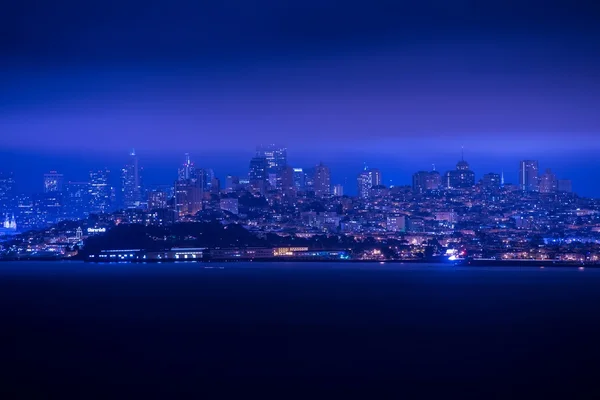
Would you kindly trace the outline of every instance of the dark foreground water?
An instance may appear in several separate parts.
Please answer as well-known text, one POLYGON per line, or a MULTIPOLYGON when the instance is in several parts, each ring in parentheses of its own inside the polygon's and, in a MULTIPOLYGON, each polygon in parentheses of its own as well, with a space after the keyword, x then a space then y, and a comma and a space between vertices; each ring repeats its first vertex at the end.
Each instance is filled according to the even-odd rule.
POLYGON ((87 399, 91 396, 176 398, 234 391, 245 397, 255 388, 277 391, 282 399, 308 389, 319 399, 325 390, 392 390, 397 394, 424 397, 465 395, 483 398, 517 398, 555 394, 582 396, 600 392, 596 384, 600 371, 600 270, 418 266, 367 264, 210 264, 210 270, 199 264, 132 265, 65 263, 22 263, 0 263, 1 398, 25 397, 54 398, 68 394, 87 399))

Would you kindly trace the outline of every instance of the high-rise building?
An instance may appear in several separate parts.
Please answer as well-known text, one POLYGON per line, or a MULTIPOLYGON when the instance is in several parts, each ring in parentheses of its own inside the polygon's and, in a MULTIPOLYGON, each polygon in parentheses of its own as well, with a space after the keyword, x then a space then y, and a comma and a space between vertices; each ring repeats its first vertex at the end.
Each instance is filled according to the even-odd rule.
POLYGON ((185 160, 183 164, 178 171, 178 179, 181 180, 198 180, 197 171, 193 162, 191 161, 189 153, 185 153, 185 160))
POLYGON ((297 191, 294 178, 295 178, 294 168, 290 167, 291 166, 287 166, 282 169, 280 183, 281 181, 281 187, 282 193, 288 196, 294 195, 297 191))
POLYGON ((263 193, 266 191, 267 179, 267 171, 268 165, 266 157, 253 157, 250 162, 248 178, 249 178, 251 188, 256 191, 263 193))
POLYGON ((4 173, 0 172, 0 216, 7 212, 15 205, 15 180, 12 173, 4 173))
POLYGON ((63 182, 64 176, 56 171, 51 171, 44 175, 44 193, 57 192, 62 192, 63 188, 63 182))
POLYGON ((482 179, 481 184, 484 189, 491 190, 499 189, 501 187, 502 183, 502 179, 500 174, 493 173, 484 174, 482 179))
POLYGON ((227 175, 225 183, 225 190, 231 192, 237 190, 240 185, 240 181, 238 176, 227 175))
POLYGON ((179 217, 193 216, 198 212, 202 210, 203 191, 198 182, 195 182, 191 180, 185 180, 179 181, 179 180, 175 182, 175 209, 179 217))
POLYGON ((452 188, 456 189, 473 187, 475 184, 475 174, 470 168, 469 164, 465 161, 463 157, 457 164, 455 170, 447 171, 444 177, 444 185, 448 188, 452 188))
POLYGON ((432 171, 420 171, 416 172, 413 176, 412 188, 415 193, 423 193, 430 190, 438 190, 441 184, 441 178, 440 173, 434 170, 432 171))
POLYGON ((142 194, 141 173, 137 156, 134 149, 131 151, 129 161, 122 170, 122 197, 124 208, 136 208, 140 207, 142 199, 142 194))
POLYGON ((357 178, 358 196, 362 198, 368 198, 371 190, 373 187, 382 185, 382 180, 380 171, 377 169, 366 169, 360 173, 357 178))
POLYGON ((572 181, 570 180, 566 180, 560 179, 562 180, 558 180, 558 182, 557 187, 559 192, 570 193, 572 193, 573 189, 572 188, 572 181))
POLYGON ((331 182, 330 169, 321 162, 315 169, 314 182, 314 191, 315 195, 320 197, 327 196, 331 194, 331 182))
POLYGON ((301 168, 293 168, 293 175, 294 185, 296 189, 297 192, 304 192, 306 189, 306 175, 305 171, 301 168))
POLYGON ((525 191, 534 192, 539 191, 539 174, 538 161, 534 160, 524 160, 520 162, 519 177, 519 183, 521 190, 525 191))
POLYGON ((339 184, 338 184, 333 187, 333 192, 334 196, 338 197, 342 197, 344 194, 344 190, 343 185, 339 184))
POLYGON ((257 157, 264 157, 267 161, 267 172, 272 173, 279 173, 283 168, 287 166, 287 149, 273 144, 266 145, 261 145, 257 147, 256 154, 257 157))
POLYGON ((166 209, 168 206, 168 195, 165 191, 158 189, 155 189, 148 191, 148 210, 166 209))
POLYGON ((546 171, 540 176, 539 181, 539 189, 540 193, 545 193, 545 194, 557 192, 558 188, 558 180, 555 174, 550 169, 546 169, 546 171))
POLYGON ((89 214, 90 208, 90 182, 69 182, 65 185, 64 204, 65 209, 63 214, 68 218, 73 219, 80 219, 85 217, 89 214))
POLYGON ((88 189, 89 193, 90 211, 94 213, 101 213, 108 212, 111 208, 112 204, 113 190, 109 184, 109 177, 110 171, 106 169, 102 170, 98 170, 90 171, 90 179, 88 189))

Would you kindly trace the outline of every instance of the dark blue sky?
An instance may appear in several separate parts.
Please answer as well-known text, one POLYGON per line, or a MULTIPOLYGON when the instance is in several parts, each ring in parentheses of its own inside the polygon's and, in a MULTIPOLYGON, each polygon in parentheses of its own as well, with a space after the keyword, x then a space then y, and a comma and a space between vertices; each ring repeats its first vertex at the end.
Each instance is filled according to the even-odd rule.
POLYGON ((515 176, 519 158, 539 158, 543 167, 554 167, 560 175, 570 175, 581 193, 600 195, 588 178, 600 172, 600 160, 594 156, 600 148, 600 14, 590 1, 424 1, 418 2, 386 1, 218 1, 66 1, 13 2, 0 15, 0 120, 1 169, 19 170, 22 177, 53 167, 76 176, 84 175, 89 164, 120 165, 129 148, 135 147, 158 176, 185 152, 194 153, 199 164, 216 168, 218 174, 243 173, 255 145, 261 142, 279 142, 290 148, 290 159, 308 166, 321 160, 338 167, 337 180, 349 177, 352 187, 356 168, 366 161, 375 167, 379 163, 397 183, 409 183, 410 172, 437 163, 441 169, 454 165, 464 144, 475 172, 504 169, 515 176))

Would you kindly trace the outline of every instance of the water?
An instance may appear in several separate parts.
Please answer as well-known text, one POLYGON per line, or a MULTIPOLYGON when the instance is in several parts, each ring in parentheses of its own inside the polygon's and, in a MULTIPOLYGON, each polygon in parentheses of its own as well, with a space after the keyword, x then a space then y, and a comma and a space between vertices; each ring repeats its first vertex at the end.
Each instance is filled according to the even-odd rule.
POLYGON ((162 398, 202 392, 217 386, 222 392, 243 383, 300 389, 321 388, 387 387, 406 393, 447 395, 453 393, 518 397, 525 394, 585 393, 600 369, 598 310, 600 306, 600 269, 463 267, 386 264, 249 263, 201 264, 154 264, 12 263, 0 263, 1 356, 4 372, 0 390, 30 396, 74 394, 81 397, 92 394, 108 396, 154 395, 162 398))

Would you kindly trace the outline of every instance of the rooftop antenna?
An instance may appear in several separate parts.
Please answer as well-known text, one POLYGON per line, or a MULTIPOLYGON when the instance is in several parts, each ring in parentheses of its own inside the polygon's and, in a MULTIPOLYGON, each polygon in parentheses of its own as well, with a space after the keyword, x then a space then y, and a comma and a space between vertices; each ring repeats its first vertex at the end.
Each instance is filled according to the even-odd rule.
POLYGON ((436 170, 435 165, 436 164, 432 164, 433 170, 434 172, 436 170))
POLYGON ((464 146, 465 145, 461 146, 461 160, 464 161, 464 146))

